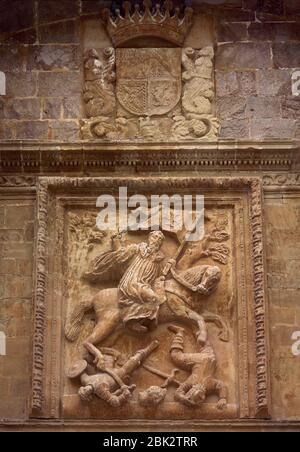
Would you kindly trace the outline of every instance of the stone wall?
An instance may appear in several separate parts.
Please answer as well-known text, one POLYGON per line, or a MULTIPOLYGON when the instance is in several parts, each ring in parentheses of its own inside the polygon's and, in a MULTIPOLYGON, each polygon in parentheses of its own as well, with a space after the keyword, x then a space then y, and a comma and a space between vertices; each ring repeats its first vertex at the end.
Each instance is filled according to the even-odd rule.
MULTIPOLYGON (((88 19, 99 16, 100 2, 83 0, 79 1, 39 1, 27 0, 23 2, 15 1, 13 18, 8 3, 2 0, 1 5, 0 42, 0 69, 7 75, 7 96, 0 98, 0 139, 26 139, 75 141, 80 139, 79 120, 82 115, 82 105, 81 92, 83 79, 82 68, 81 34, 88 19)), ((282 15, 269 14, 270 7, 256 8, 256 1, 244 1, 242 9, 236 7, 243 2, 224 2, 229 4, 226 9, 212 7, 209 2, 201 7, 211 20, 217 46, 216 63, 216 86, 218 113, 221 120, 221 137, 240 139, 300 138, 300 124, 299 119, 300 99, 291 96, 291 74, 300 68, 300 35, 299 28, 300 12, 296 2, 286 1, 283 9, 277 9, 282 15)))
POLYGON ((23 419, 27 417, 28 396, 30 388, 31 358, 32 308, 32 289, 34 222, 34 201, 22 196, 4 196, 2 191, 0 195, 0 321, 0 330, 6 334, 6 356, 0 357, 1 362, 0 367, 0 419, 23 419))

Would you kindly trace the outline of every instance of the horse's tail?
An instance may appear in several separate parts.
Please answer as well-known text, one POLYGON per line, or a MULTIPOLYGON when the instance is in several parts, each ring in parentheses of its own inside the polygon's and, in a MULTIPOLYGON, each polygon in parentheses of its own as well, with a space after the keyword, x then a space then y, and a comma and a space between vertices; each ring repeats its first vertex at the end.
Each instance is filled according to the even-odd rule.
POLYGON ((65 327, 65 336, 69 341, 74 342, 78 338, 83 319, 86 312, 92 308, 93 304, 93 300, 92 298, 89 300, 83 301, 78 304, 70 315, 68 315, 65 327))

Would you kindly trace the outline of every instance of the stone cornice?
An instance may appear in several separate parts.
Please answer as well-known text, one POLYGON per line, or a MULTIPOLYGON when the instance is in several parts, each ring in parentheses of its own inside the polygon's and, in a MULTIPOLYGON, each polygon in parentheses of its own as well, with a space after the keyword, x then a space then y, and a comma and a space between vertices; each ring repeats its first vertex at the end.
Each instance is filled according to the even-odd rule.
POLYGON ((285 140, 281 141, 219 141, 214 142, 186 143, 182 144, 174 143, 115 143, 111 142, 107 143, 97 141, 66 143, 58 142, 40 143, 36 141, 18 141, 0 142, 0 173, 5 174, 16 173, 35 174, 39 173, 46 174, 59 172, 85 174, 96 171, 113 172, 121 167, 141 172, 156 171, 192 170, 201 171, 227 170, 264 171, 296 171, 300 169, 300 141, 285 140))

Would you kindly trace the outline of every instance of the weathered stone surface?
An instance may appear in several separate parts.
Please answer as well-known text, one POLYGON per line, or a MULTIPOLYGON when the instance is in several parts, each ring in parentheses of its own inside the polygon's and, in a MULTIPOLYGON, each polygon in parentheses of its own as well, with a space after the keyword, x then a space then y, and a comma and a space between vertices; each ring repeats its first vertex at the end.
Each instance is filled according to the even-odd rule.
POLYGON ((60 69, 77 70, 79 67, 79 46, 69 46, 45 45, 43 46, 38 46, 30 47, 28 56, 27 65, 27 70, 55 70, 60 69))
POLYGON ((81 99, 77 97, 77 98, 70 99, 72 98, 67 98, 63 99, 63 115, 65 119, 77 119, 81 117, 82 115, 82 104, 81 99))
POLYGON ((77 96, 81 99, 81 91, 82 87, 80 78, 79 73, 75 72, 70 72, 52 73, 46 72, 44 73, 39 73, 38 80, 38 95, 44 97, 70 97, 77 96))
POLYGON ((20 203, 19 204, 15 204, 11 206, 6 207, 5 212, 5 227, 9 229, 23 229, 28 221, 32 221, 34 217, 34 211, 32 205, 27 205, 25 206, 20 203), (18 213, 16 215, 16 209, 18 213))
POLYGON ((273 97, 261 97, 251 96, 247 101, 247 112, 246 117, 256 119, 260 118, 281 118, 281 109, 280 100, 273 97))
POLYGON ((298 40, 300 39, 300 32, 298 23, 288 23, 280 22, 266 23, 254 22, 256 23, 251 23, 248 29, 249 35, 249 39, 251 40, 280 42, 298 40))
POLYGON ((0 259, 0 274, 2 275, 11 274, 15 274, 16 272, 17 267, 16 264, 16 260, 14 259, 0 259))
POLYGON ((6 299, 13 298, 30 298, 32 295, 32 278, 28 277, 16 278, 15 276, 8 275, 6 278, 5 289, 5 293, 4 295, 6 299))
POLYGON ((79 140, 80 129, 79 126, 78 122, 69 120, 70 121, 51 121, 50 126, 50 135, 52 140, 71 141, 75 141, 79 140))
POLYGON ((248 138, 249 136, 249 122, 250 121, 246 120, 232 119, 234 120, 226 120, 222 121, 221 126, 220 137, 226 139, 232 138, 236 139, 243 138, 248 138))
POLYGON ((286 118, 298 119, 300 116, 300 96, 291 96, 283 98, 282 103, 282 109, 283 117, 286 118))
POLYGON ((297 306, 297 300, 299 299, 300 291, 300 290, 296 289, 286 288, 287 289, 277 288, 272 288, 269 290, 270 296, 270 303, 278 308, 291 309, 295 311, 295 306, 297 306))
POLYGON ((93 0, 82 0, 82 10, 83 14, 96 13, 98 13, 104 5, 104 7, 110 7, 110 3, 109 1, 93 0))
POLYGON ((24 66, 24 60, 25 48, 22 46, 0 46, 0 53, 1 69, 2 71, 19 72, 23 70, 24 66))
POLYGON ((37 35, 36 30, 33 28, 31 29, 6 35, 1 39, 1 34, 0 37, 0 42, 3 38, 3 42, 10 45, 29 44, 35 44, 37 41, 37 35))
POLYGON ((39 40, 41 44, 70 44, 79 42, 79 20, 70 20, 68 21, 60 22, 52 24, 47 25, 43 25, 39 27, 39 40))
MULTIPOLYGON (((229 22, 244 22, 242 21, 249 22, 255 20, 255 10, 250 9, 246 10, 243 10, 238 8, 230 7, 230 5, 227 6, 229 7, 225 9, 220 12, 220 19, 229 22)), ((232 7, 232 2, 231 5, 232 7)))
POLYGON ((48 125, 47 121, 19 121, 15 124, 16 128, 16 135, 17 139, 27 139, 46 140, 48 137, 48 125))
POLYGON ((300 121, 297 121, 296 124, 296 131, 295 138, 299 139, 300 137, 300 121))
POLYGON ((37 92, 37 74, 32 72, 24 72, 14 73, 6 72, 6 82, 7 96, 14 97, 28 97, 35 96, 37 92))
POLYGON ((275 43, 273 46, 274 63, 275 67, 280 68, 295 68, 300 67, 300 42, 285 42, 283 43, 275 43))
POLYGON ((291 79, 291 70, 273 70, 262 70, 257 72, 257 92, 259 96, 272 96, 291 95, 291 88, 292 84, 291 79))
POLYGON ((43 107, 42 111, 43 119, 60 119, 62 115, 62 103, 61 98, 58 98, 54 97, 52 98, 44 98, 43 101, 43 107))
POLYGON ((286 13, 288 14, 295 15, 293 14, 300 15, 300 5, 298 1, 299 0, 285 0, 286 13))
POLYGON ((246 23, 238 23, 232 22, 234 23, 222 23, 218 26, 217 33, 217 38, 218 42, 226 42, 247 41, 248 39, 248 27, 246 23))
POLYGON ((34 0, 2 0, 0 6, 0 32, 14 32, 22 29, 31 28, 34 24, 34 0))
POLYGON ((232 44, 220 44, 218 47, 218 51, 216 57, 216 68, 229 70, 236 69, 249 69, 270 68, 272 67, 271 54, 271 49, 269 43, 236 43, 232 44))
POLYGON ((38 18, 40 23, 48 23, 63 19, 66 19, 76 17, 79 13, 79 6, 80 6, 78 1, 70 0, 60 0, 59 2, 56 0, 39 0, 38 5, 38 18))
POLYGON ((218 116, 222 119, 245 119, 246 103, 246 97, 230 96, 226 96, 221 98, 217 99, 217 106, 218 116))
POLYGON ((256 139, 282 138, 289 138, 294 136, 295 126, 295 121, 288 119, 274 119, 276 120, 268 119, 262 119, 258 120, 250 120, 250 134, 251 138, 256 139))
POLYGON ((4 207, 0 207, 0 226, 1 228, 4 224, 5 215, 5 211, 4 207))
MULTIPOLYGON (((36 98, 26 98, 24 99, 14 99, 5 101, 3 107, 2 114, 4 119, 39 119, 40 117, 41 104, 41 100, 36 98)), ((0 116, 1 118, 1 111, 0 116)))
MULTIPOLYGON (((0 140, 9 140, 14 138, 15 137, 15 133, 14 128, 15 130, 14 124, 10 121, 5 121, 1 119, 0 122, 0 140)), ((1 117, 1 113, 0 115, 1 117)))
POLYGON ((246 71, 236 72, 226 72, 216 71, 216 88, 217 96, 219 97, 237 95, 241 96, 245 96, 256 94, 256 83, 255 72, 246 71))

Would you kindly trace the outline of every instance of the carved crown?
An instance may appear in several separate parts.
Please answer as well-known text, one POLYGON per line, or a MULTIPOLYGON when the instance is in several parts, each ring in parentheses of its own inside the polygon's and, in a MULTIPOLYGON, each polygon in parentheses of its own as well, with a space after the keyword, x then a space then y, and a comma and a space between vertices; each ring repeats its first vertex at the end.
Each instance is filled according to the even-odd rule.
POLYGON ((104 19, 107 25, 107 30, 115 47, 120 47, 126 43, 136 38, 145 37, 153 37, 158 38, 176 45, 180 47, 183 45, 185 38, 192 25, 193 19, 193 9, 190 7, 185 7, 183 11, 179 8, 174 9, 172 1, 167 0, 161 5, 159 2, 153 9, 152 4, 152 0, 144 0, 143 4, 143 8, 136 4, 133 9, 130 1, 123 2, 123 13, 117 8, 113 14, 109 9, 104 9, 102 13, 104 19))

